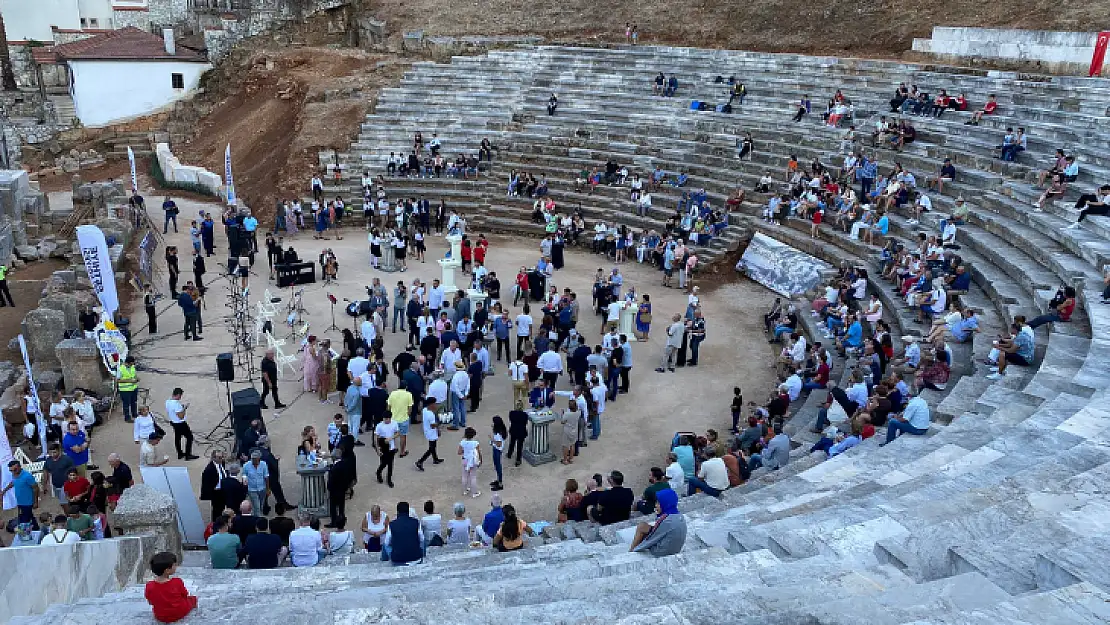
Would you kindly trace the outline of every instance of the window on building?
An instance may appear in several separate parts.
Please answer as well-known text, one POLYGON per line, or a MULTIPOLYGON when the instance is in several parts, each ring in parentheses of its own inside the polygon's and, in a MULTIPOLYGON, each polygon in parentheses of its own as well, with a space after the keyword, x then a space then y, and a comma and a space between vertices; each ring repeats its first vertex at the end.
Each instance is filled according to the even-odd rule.
POLYGON ((81 19, 80 17, 80 26, 81 28, 85 28, 88 26, 87 21, 87 19, 82 17, 81 19))
POLYGON ((184 89, 184 79, 183 74, 179 73, 172 73, 171 78, 172 88, 177 89, 184 89))
POLYGON ((97 18, 89 18, 88 23, 89 21, 89 27, 92 28, 99 28, 99 23, 97 18))

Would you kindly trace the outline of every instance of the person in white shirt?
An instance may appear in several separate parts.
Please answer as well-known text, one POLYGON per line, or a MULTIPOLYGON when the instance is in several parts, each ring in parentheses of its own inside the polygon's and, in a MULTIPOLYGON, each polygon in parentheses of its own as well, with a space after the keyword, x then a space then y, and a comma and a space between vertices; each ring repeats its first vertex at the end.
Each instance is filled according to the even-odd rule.
POLYGON ((526 340, 531 338, 533 322, 531 316, 522 312, 515 318, 514 323, 516 330, 517 342, 516 346, 517 358, 519 359, 523 357, 523 346, 526 340))
POLYGON ((707 459, 702 464, 696 475, 688 480, 687 495, 693 495, 699 489, 711 496, 716 497, 729 487, 728 469, 722 459, 716 457, 716 450, 712 447, 706 447, 705 452, 707 459))
POLYGON ((64 429, 64 425, 66 420, 65 411, 69 406, 69 402, 63 399, 61 391, 54 390, 52 397, 52 402, 49 409, 49 416, 52 424, 64 429))
POLYGON ((449 384, 445 376, 430 383, 426 392, 427 398, 434 398, 439 406, 443 406, 447 402, 449 390, 449 384))
POLYGON ((359 377, 368 370, 370 362, 365 356, 365 348, 358 348, 355 357, 349 360, 347 369, 350 377, 352 378, 359 377))
POLYGON ((428 307, 434 320, 434 318, 438 317, 438 312, 442 307, 444 299, 444 289, 440 284, 439 280, 433 280, 433 284, 428 293, 428 307))
POLYGON ((607 313, 605 321, 599 333, 605 334, 606 329, 615 329, 618 327, 620 314, 623 308, 623 302, 619 299, 608 304, 606 308, 607 313))
POLYGON ((596 414, 591 425, 591 429, 590 440, 596 440, 600 437, 601 431, 601 418, 605 410, 608 389, 599 376, 591 379, 590 395, 596 407, 596 414))
POLYGON ((908 224, 913 225, 917 225, 921 213, 932 210, 931 200, 924 192, 919 192, 915 201, 913 208, 914 213, 913 218, 907 221, 908 224))
POLYGON ((672 318, 672 323, 666 330, 667 337, 660 365, 655 371, 662 373, 668 370, 674 373, 673 360, 675 354, 682 344, 682 340, 685 329, 685 325, 680 314, 674 314, 672 318))
POLYGON ((374 435, 374 446, 380 458, 379 465, 376 472, 378 484, 383 483, 382 471, 387 471, 387 476, 384 481, 390 488, 394 487, 392 480, 394 461, 397 452, 400 435, 399 425, 386 417, 375 426, 374 435))
MULTIPOLYGON (((466 401, 469 397, 470 391, 470 379, 463 362, 459 360, 451 366, 455 370, 450 385, 450 394, 452 418, 451 424, 448 429, 455 430, 466 426, 466 401)), ((452 369, 444 369, 449 372, 452 369)))
POLYGON ((650 212, 652 204, 651 192, 644 192, 640 197, 638 203, 638 213, 640 217, 645 216, 650 212))
POLYGON ((369 320, 365 319, 360 323, 360 335, 367 347, 370 346, 377 337, 377 330, 374 323, 369 320))
POLYGON ((686 492, 685 477, 684 471, 680 463, 678 462, 677 455, 672 452, 668 454, 668 460, 669 464, 665 471, 668 482, 672 490, 679 494, 686 492))
POLYGON ((563 366, 562 359, 556 351, 554 345, 549 344, 547 351, 540 355, 537 361, 537 365, 541 370, 547 388, 555 390, 558 379, 563 370, 563 366))
POLYGON ((192 448, 194 437, 187 419, 186 412, 189 404, 184 404, 180 401, 184 392, 182 388, 174 388, 170 399, 165 402, 166 413, 174 432, 175 443, 178 459, 192 460, 200 458, 192 454, 192 448), (187 442, 183 451, 181 443, 183 438, 187 442))
POLYGON ((445 349, 441 355, 439 366, 444 372, 449 372, 454 370, 456 362, 463 362, 464 356, 457 341, 452 340, 447 349, 445 349))
POLYGON ((290 533, 289 540, 289 549, 292 565, 296 567, 308 567, 315 566, 319 561, 324 549, 322 537, 319 531, 313 529, 309 526, 311 522, 311 514, 302 511, 299 515, 299 528, 290 533))
POLYGON ((67 517, 64 515, 58 515, 54 517, 53 527, 54 529, 44 535, 40 544, 43 545, 62 545, 73 544, 81 541, 80 535, 67 529, 67 517))
MULTIPOLYGON (((433 464, 439 464, 445 461, 437 455, 437 444, 439 436, 439 427, 437 411, 438 404, 436 398, 429 396, 426 400, 425 406, 422 411, 422 425, 424 434, 428 444, 428 450, 414 463, 418 470, 424 471, 423 464, 430 456, 433 460, 433 464)), ((442 382, 442 380, 437 380, 437 382, 442 382)), ((430 512, 426 508, 425 512, 430 512)))
POLYGON ((434 511, 434 502, 429 500, 424 503, 424 510, 425 514, 420 520, 421 530, 423 534, 423 543, 425 550, 429 547, 437 535, 443 541, 442 530, 442 516, 434 511))
POLYGON ((787 392, 790 401, 796 401, 800 395, 802 388, 802 381, 800 376, 796 370, 782 383, 781 388, 787 392))

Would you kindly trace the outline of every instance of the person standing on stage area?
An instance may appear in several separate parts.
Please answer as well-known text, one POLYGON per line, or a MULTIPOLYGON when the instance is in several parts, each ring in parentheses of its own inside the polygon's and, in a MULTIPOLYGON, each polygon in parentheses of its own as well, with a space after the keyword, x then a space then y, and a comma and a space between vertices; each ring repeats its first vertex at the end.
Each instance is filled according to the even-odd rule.
POLYGON ((132 423, 137 414, 138 377, 136 372, 134 356, 129 355, 118 367, 116 383, 121 400, 125 422, 132 423))
POLYGON ((0 264, 0 307, 10 306, 15 308, 15 305, 6 280, 7 275, 10 270, 6 264, 0 264))
POLYGON ((268 408, 266 401, 266 397, 272 394, 274 401, 274 408, 279 409, 286 408, 285 404, 281 403, 278 394, 278 367, 275 358, 275 349, 269 347, 266 351, 260 365, 262 383, 263 387, 261 398, 260 407, 264 409, 268 408))
POLYGON ((199 457, 192 454, 192 448, 194 437, 188 422, 186 412, 189 406, 180 402, 184 392, 180 387, 173 389, 172 397, 165 402, 166 413, 169 418, 171 426, 174 430, 175 446, 178 455, 178 459, 193 460, 199 457), (183 451, 181 443, 183 438, 186 443, 183 451))

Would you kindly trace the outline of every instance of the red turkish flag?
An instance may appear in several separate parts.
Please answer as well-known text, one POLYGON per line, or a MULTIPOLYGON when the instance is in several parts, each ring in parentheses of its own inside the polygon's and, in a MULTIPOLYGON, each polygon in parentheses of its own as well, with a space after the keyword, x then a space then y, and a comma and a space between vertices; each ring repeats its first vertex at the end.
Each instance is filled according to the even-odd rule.
POLYGON ((1098 34, 1089 72, 1089 77, 1095 77, 1100 75, 1110 40, 1110 31, 1103 31, 1098 34))

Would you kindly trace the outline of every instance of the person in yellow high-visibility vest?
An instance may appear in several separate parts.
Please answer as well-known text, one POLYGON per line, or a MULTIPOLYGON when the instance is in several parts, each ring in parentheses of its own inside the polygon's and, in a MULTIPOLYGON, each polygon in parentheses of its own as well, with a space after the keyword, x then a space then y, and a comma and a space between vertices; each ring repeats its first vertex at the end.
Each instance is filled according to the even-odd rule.
POLYGON ((137 415, 138 378, 135 365, 135 358, 129 355, 118 368, 116 384, 122 402, 125 421, 131 423, 137 415))
POLYGON ((6 281, 6 277, 9 271, 9 267, 5 264, 0 264, 0 307, 10 306, 15 307, 14 302, 6 281))

